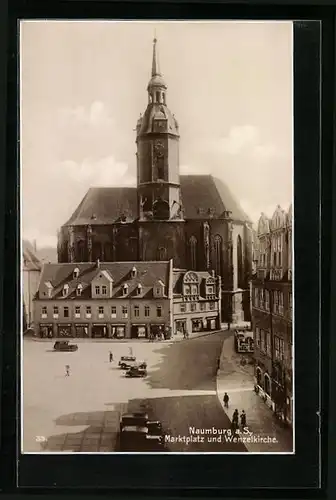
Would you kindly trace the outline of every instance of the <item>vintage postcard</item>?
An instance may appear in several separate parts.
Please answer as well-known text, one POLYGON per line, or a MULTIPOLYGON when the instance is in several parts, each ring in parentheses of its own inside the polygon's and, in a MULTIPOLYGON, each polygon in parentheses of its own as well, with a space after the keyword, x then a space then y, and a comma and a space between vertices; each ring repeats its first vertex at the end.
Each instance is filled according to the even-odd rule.
POLYGON ((37 454, 106 453, 161 453, 289 454, 295 452, 294 386, 293 281, 293 27, 292 22, 258 21, 195 22, 35 21, 26 21, 20 25, 20 102, 22 326, 21 331, 21 452, 37 454))

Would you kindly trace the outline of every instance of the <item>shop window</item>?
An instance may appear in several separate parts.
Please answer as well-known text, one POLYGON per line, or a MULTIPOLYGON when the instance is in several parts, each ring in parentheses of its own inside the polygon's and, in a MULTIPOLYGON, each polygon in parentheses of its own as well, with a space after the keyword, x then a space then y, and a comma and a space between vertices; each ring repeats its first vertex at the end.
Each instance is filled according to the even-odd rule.
POLYGON ((156 310, 157 316, 158 317, 162 317, 162 306, 157 306, 156 310))
POLYGON ((111 306, 111 318, 114 318, 115 319, 117 315, 116 312, 116 306, 111 306))
POLYGON ((64 307, 64 317, 67 318, 69 317, 69 309, 68 307, 64 307))
POLYGON ((150 315, 150 308, 149 306, 145 306, 144 310, 145 316, 145 317, 149 317, 150 315))

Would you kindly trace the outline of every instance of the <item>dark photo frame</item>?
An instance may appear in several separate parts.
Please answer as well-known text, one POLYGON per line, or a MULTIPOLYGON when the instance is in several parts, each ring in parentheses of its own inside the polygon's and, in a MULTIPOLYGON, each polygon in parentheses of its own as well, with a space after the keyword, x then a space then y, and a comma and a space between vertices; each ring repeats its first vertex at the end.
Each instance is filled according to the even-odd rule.
POLYGON ((307 14, 297 9, 275 7, 272 11, 261 6, 243 8, 219 5, 162 3, 160 7, 153 3, 141 4, 129 3, 67 2, 62 7, 52 4, 42 7, 33 2, 11 6, 8 18, 9 45, 7 51, 8 64, 7 111, 7 138, 5 196, 5 228, 3 296, 3 323, 2 350, 3 354, 1 451, 4 465, 0 474, 4 489, 31 491, 57 489, 85 492, 96 490, 113 492, 175 495, 183 490, 183 495, 219 494, 237 496, 264 495, 266 490, 281 490, 283 495, 293 491, 304 491, 316 494, 326 488, 326 470, 321 459, 327 451, 326 422, 327 389, 324 384, 329 367, 328 359, 329 305, 329 274, 332 254, 327 242, 331 239, 331 177, 334 67, 334 52, 330 42, 335 34, 330 10, 318 15, 318 9, 313 9, 307 14), (159 12, 162 19, 186 18, 203 19, 297 19, 293 26, 294 50, 294 145, 295 317, 295 455, 263 455, 162 455, 159 459, 152 455, 65 456, 57 455, 28 455, 20 453, 20 328, 20 227, 19 207, 20 161, 17 145, 19 130, 18 97, 19 87, 18 19, 30 18, 78 18, 78 11, 81 18, 94 19, 108 17, 121 18, 155 19, 159 12))

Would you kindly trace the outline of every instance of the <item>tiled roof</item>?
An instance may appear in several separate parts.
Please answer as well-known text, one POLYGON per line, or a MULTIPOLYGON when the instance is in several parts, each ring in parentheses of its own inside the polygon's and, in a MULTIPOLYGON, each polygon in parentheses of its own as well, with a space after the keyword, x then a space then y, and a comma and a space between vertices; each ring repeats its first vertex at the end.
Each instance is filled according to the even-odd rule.
POLYGON ((29 241, 25 240, 22 241, 22 242, 23 264, 25 269, 28 270, 34 270, 38 271, 41 270, 42 265, 40 261, 35 253, 33 246, 29 241))
MULTIPOLYGON (((251 221, 242 209, 227 186, 221 181, 210 175, 182 175, 180 178, 182 198, 186 219, 192 219, 207 218, 209 215, 209 210, 213 210, 213 217, 216 218, 222 217, 225 211, 231 211, 232 218, 236 221, 251 221), (202 216, 199 209, 203 209, 202 216)), ((90 188, 85 196, 73 214, 65 225, 86 225, 111 224, 118 221, 122 215, 126 216, 124 222, 133 222, 137 217, 137 191, 135 187, 104 187, 102 188, 90 188)))
POLYGON ((149 298, 153 297, 153 287, 160 279, 164 284, 167 295, 169 283, 170 261, 165 261, 153 262, 102 262, 99 267, 94 263, 70 263, 44 264, 38 293, 40 299, 46 299, 43 293, 46 282, 51 282, 53 289, 51 298, 67 299, 76 297, 76 290, 78 285, 82 284, 82 298, 91 298, 91 283, 96 277, 99 271, 107 271, 113 280, 113 298, 122 297, 131 297, 135 295, 140 298, 149 298), (62 291, 65 284, 69 285, 69 290, 66 297, 62 297, 62 291), (123 296, 122 291, 124 284, 128 284, 128 292, 126 296, 123 296), (79 270, 79 274, 77 278, 73 278, 73 272, 77 267, 79 270), (136 269, 136 275, 133 279, 131 272, 134 266, 136 269), (137 290, 139 283, 141 286, 141 294, 137 294, 137 290))

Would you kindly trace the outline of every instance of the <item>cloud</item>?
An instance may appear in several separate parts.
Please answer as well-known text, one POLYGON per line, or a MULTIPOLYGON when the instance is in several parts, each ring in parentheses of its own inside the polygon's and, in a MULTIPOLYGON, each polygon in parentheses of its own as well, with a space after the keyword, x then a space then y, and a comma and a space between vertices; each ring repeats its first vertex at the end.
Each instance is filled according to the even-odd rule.
POLYGON ((89 107, 80 106, 73 108, 63 108, 59 110, 57 117, 60 127, 69 126, 67 127, 82 125, 95 127, 110 126, 114 124, 114 122, 105 104, 100 101, 94 101, 89 107))
POLYGON ((124 162, 119 162, 112 155, 98 160, 90 159, 85 159, 80 163, 70 160, 64 161, 57 165, 55 165, 54 171, 54 175, 63 179, 68 178, 68 182, 76 182, 84 185, 87 189, 90 187, 117 186, 128 186, 137 184, 135 176, 130 173, 128 165, 124 162))

